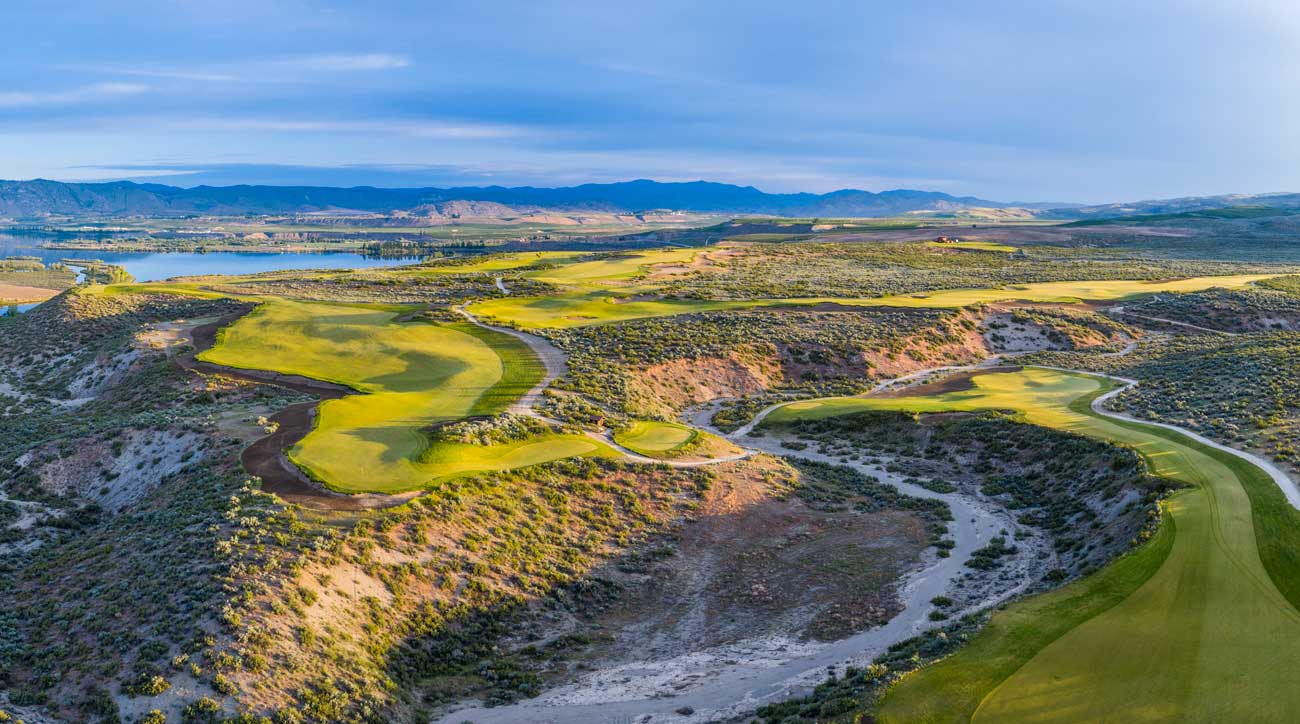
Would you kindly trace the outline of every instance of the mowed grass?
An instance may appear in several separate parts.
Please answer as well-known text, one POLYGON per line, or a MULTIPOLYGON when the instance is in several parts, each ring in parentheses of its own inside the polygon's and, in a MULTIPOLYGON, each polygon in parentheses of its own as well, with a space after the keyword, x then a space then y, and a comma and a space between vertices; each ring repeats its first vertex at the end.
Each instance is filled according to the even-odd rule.
POLYGON ((1289 721, 1300 708, 1300 690, 1291 683, 1300 669, 1300 574, 1294 554, 1300 520, 1265 473, 1253 465, 1167 429, 1106 419, 1091 412, 1087 403, 1110 385, 1095 377, 1031 368, 1018 372, 977 375, 972 389, 928 397, 852 398, 791 404, 768 417, 767 425, 801 417, 821 417, 868 409, 927 411, 1005 409, 1030 422, 1131 446, 1146 458, 1152 472, 1189 485, 1165 501, 1166 518, 1158 534, 1136 551, 1099 572, 1060 590, 1018 602, 995 614, 989 625, 958 653, 899 682, 880 703, 881 722, 1289 721))
POLYGON ((741 454, 743 450, 726 439, 679 423, 643 420, 634 422, 631 427, 614 435, 615 442, 629 450, 646 457, 662 460, 677 460, 692 461, 725 458, 741 454))
POLYGON ((697 439, 701 433, 685 425, 676 423, 656 421, 636 421, 628 429, 615 434, 614 438, 620 445, 640 454, 652 457, 661 457, 684 448, 697 439))
POLYGON ((697 248, 668 248, 636 251, 603 255, 598 258, 584 261, 576 260, 573 254, 548 253, 544 260, 558 263, 554 268, 526 272, 524 276, 540 281, 560 285, 600 285, 625 281, 637 277, 655 265, 688 263, 704 250, 697 248))
POLYGON ((583 254, 583 252, 533 252, 531 253, 494 254, 485 259, 476 260, 471 257, 465 259, 464 263, 414 267, 403 271, 416 275, 434 275, 461 274, 477 272, 505 272, 527 267, 540 263, 561 263, 583 254))
POLYGON ((395 321, 405 309, 380 307, 295 302, 275 298, 221 332, 217 345, 200 356, 206 361, 242 368, 270 370, 338 383, 363 393, 321 403, 315 428, 289 452, 292 461, 332 489, 347 492, 396 492, 425 486, 442 477, 474 471, 507 469, 575 455, 603 453, 600 443, 578 436, 550 435, 510 446, 432 445, 425 429, 435 423, 500 412, 540 380, 543 366, 527 346, 512 337, 469 325, 395 321))
POLYGON ((473 303, 467 307, 470 311, 484 320, 526 328, 565 328, 636 319, 660 317, 699 312, 749 308, 765 304, 760 301, 708 301, 677 299, 652 300, 635 300, 613 296, 606 289, 546 297, 505 297, 473 303))
MULTIPOLYGON (((481 317, 505 324, 527 328, 562 328, 688 313, 772 306, 804 306, 830 302, 867 307, 952 308, 1002 301, 1073 303, 1085 301, 1114 301, 1155 293, 1199 291, 1215 287, 1234 289, 1276 275, 1252 274, 1246 275, 1212 276, 1162 281, 1121 280, 1049 282, 980 289, 962 289, 869 298, 799 298, 720 301, 677 299, 640 299, 618 296, 608 289, 580 286, 560 295, 547 297, 507 297, 474 303, 468 309, 481 317)), ((590 267, 583 274, 608 282, 615 268, 606 266, 602 275, 590 267)), ((562 275, 546 279, 558 283, 562 275)), ((694 254, 700 250, 682 250, 694 254)))

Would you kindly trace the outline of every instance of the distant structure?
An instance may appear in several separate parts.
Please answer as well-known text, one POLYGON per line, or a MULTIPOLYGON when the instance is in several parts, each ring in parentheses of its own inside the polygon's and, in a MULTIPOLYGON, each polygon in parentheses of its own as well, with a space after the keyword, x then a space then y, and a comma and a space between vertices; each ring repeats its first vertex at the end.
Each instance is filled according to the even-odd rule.
POLYGON ((962 239, 955 237, 951 237, 940 235, 934 239, 934 243, 947 244, 952 244, 959 243, 962 239))

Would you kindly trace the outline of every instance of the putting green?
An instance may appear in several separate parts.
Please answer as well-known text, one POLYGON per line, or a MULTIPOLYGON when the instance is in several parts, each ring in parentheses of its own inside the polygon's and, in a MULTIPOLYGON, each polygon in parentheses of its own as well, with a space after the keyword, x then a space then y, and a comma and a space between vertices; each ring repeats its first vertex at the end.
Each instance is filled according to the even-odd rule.
POLYGON ((1051 593, 1021 601, 994 615, 990 625, 954 656, 903 679, 883 699, 878 716, 882 722, 1289 721, 1300 708, 1300 689, 1292 685, 1300 666, 1300 614, 1279 586, 1294 598, 1298 571, 1285 565, 1294 533, 1256 538, 1257 527, 1266 531, 1282 517, 1294 528, 1295 512, 1276 505, 1281 494, 1260 469, 1177 433, 1151 426, 1111 420, 1090 412, 1087 403, 1110 385, 1098 378, 1033 368, 1017 372, 985 374, 973 378, 974 388, 930 397, 850 398, 792 404, 771 414, 765 424, 873 409, 925 411, 1008 409, 1027 421, 1131 446, 1146 458, 1153 473, 1191 485, 1165 501, 1166 521, 1153 541, 1096 574, 1051 593))
MULTIPOLYGON (((802 298, 735 300, 644 299, 633 296, 617 296, 610 289, 581 285, 559 296, 541 297, 507 297, 474 303, 468 307, 476 315, 502 323, 528 328, 561 328, 687 313, 771 306, 799 306, 829 303, 868 307, 952 308, 1002 301, 1076 303, 1084 301, 1114 301, 1155 293, 1202 291, 1213 287, 1238 288, 1275 275, 1245 275, 1213 276, 1154 282, 1127 280, 1046 282, 994 288, 945 290, 933 292, 865 298, 802 298)), ((563 275, 546 279, 562 284, 563 275)), ((643 295, 646 289, 632 290, 643 295)), ((592 279, 600 276, 591 272, 592 279)))
POLYGON ((615 442, 635 452, 651 457, 662 457, 678 451, 695 441, 701 433, 687 426, 675 423, 655 421, 636 421, 631 427, 614 435, 615 442))
POLYGON ((534 385, 544 372, 541 363, 525 344, 512 337, 470 325, 395 321, 406 309, 298 302, 273 298, 221 332, 217 345, 200 356, 205 361, 241 368, 270 370, 340 383, 363 393, 321 403, 315 428, 288 453, 294 462, 331 488, 347 492, 394 492, 422 487, 439 478, 477 470, 498 470, 583 454, 603 453, 609 448, 579 435, 547 435, 512 445, 484 446, 441 443, 432 446, 425 430, 435 423, 500 412, 534 385))

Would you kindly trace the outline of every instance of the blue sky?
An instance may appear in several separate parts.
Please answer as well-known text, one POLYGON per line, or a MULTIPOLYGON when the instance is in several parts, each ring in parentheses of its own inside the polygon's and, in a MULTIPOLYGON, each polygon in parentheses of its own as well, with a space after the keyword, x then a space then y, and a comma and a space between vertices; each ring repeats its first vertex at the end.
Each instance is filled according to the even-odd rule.
POLYGON ((698 0, 531 2, 252 0, 5 0, 0 15, 6 35, 0 63, 0 178, 165 178, 178 185, 238 182, 400 186, 506 184, 561 185, 640 178, 725 181, 773 191, 920 188, 1006 200, 1108 201, 1213 193, 1300 190, 1300 5, 1291 2, 1166 0, 826 2, 702 2, 698 0))

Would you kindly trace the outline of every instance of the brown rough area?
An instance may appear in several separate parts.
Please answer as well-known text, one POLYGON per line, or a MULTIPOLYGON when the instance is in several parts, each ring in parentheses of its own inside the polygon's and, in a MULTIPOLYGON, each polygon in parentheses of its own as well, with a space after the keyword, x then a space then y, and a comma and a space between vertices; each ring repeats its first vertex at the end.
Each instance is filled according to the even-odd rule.
POLYGON ((733 354, 727 356, 692 360, 683 359, 651 366, 633 373, 628 382, 629 397, 648 413, 672 415, 686 407, 719 398, 741 396, 762 391, 779 383, 783 376, 778 363, 773 359, 733 354))
POLYGON ((900 511, 858 512, 850 505, 835 509, 815 507, 789 492, 794 472, 778 460, 764 456, 743 462, 716 478, 693 518, 674 538, 673 555, 653 557, 641 570, 624 562, 600 572, 624 585, 626 594, 615 607, 587 622, 594 631, 614 634, 592 652, 598 658, 616 661, 671 657, 757 636, 775 636, 835 640, 888 620, 900 609, 894 588, 902 572, 914 564, 928 544, 927 524, 912 514, 900 511))

